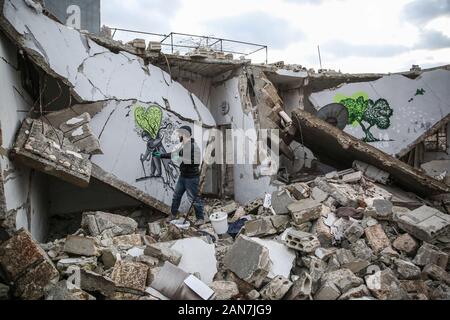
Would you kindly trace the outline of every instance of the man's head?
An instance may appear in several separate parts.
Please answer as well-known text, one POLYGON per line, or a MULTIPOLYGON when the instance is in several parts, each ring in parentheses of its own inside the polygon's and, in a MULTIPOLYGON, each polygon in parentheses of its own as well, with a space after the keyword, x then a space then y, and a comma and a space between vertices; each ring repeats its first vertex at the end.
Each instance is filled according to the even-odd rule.
POLYGON ((192 135, 192 131, 190 127, 188 126, 183 126, 178 129, 177 128, 177 132, 181 142, 185 142, 190 141, 190 139, 192 135))

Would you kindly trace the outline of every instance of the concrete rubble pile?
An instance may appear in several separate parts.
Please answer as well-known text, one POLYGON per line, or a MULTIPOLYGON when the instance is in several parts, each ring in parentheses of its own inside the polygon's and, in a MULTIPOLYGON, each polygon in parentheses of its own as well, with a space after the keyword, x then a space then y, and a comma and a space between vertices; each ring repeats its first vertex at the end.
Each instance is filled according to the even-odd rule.
POLYGON ((207 201, 206 212, 228 212, 229 234, 217 235, 209 222, 199 228, 182 228, 165 220, 152 222, 143 230, 133 218, 102 212, 87 212, 83 214, 80 229, 75 233, 46 244, 37 244, 28 232, 22 229, 0 244, 1 298, 77 300, 107 299, 114 300, 157 300, 175 299, 198 300, 220 299, 319 300, 417 300, 450 299, 449 255, 450 251, 450 216, 426 204, 413 209, 392 205, 393 195, 378 184, 373 183, 359 172, 341 176, 335 172, 306 183, 291 184, 272 194, 272 207, 264 207, 260 199, 241 207, 236 202, 207 201))

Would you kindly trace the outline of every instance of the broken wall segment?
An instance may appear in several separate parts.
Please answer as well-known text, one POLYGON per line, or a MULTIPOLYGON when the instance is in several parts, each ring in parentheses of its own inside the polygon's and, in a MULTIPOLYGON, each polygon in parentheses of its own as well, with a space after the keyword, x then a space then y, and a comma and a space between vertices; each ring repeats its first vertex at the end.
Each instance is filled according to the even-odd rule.
POLYGON ((410 166, 393 157, 386 154, 372 146, 344 132, 311 114, 299 109, 295 109, 292 114, 295 123, 298 129, 301 130, 303 138, 302 142, 324 161, 345 168, 351 167, 355 159, 366 163, 378 168, 382 168, 391 175, 392 179, 406 190, 410 190, 421 196, 427 196, 435 194, 450 192, 450 187, 414 169, 410 166), (317 141, 321 141, 320 145, 317 141))
POLYGON ((37 170, 57 177, 81 187, 87 187, 90 180, 92 165, 85 155, 81 154, 78 148, 73 145, 63 134, 60 130, 54 128, 38 120, 34 120, 27 118, 22 124, 13 150, 11 156, 18 162, 31 167, 37 170))

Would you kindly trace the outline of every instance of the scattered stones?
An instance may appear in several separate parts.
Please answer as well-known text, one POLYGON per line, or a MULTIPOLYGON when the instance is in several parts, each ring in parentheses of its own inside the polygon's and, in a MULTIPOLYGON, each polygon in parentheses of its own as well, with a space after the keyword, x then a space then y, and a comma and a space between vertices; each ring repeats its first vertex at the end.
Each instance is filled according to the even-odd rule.
POLYGON ((355 243, 358 239, 362 238, 361 237, 364 233, 364 228, 357 222, 355 222, 349 226, 344 232, 344 237, 351 243, 355 243))
POLYGON ((269 257, 269 253, 268 249, 247 237, 242 235, 243 236, 238 237, 236 241, 226 254, 224 261, 225 266, 240 278, 252 284, 256 287, 261 287, 262 282, 269 273, 272 263, 269 257))
POLYGON ((49 290, 49 291, 46 295, 46 300, 96 300, 96 298, 84 291, 74 286, 70 286, 68 282, 63 280, 59 282, 49 290))
POLYGON ((163 261, 168 261, 174 265, 178 265, 181 261, 182 255, 181 253, 173 249, 169 248, 168 244, 164 243, 155 243, 157 244, 152 244, 145 247, 144 252, 145 255, 152 256, 159 259, 163 261))
POLYGON ((377 219, 378 220, 390 220, 392 219, 393 209, 393 205, 390 201, 382 199, 374 199, 370 208, 366 209, 366 210, 365 214, 372 217, 377 219))
POLYGON ((95 257, 82 257, 80 258, 70 258, 62 259, 57 262, 57 269, 61 272, 63 273, 71 267, 77 267, 81 269, 88 270, 94 270, 97 266, 97 258, 95 257))
POLYGON ((263 299, 270 300, 280 300, 284 297, 291 287, 292 286, 292 282, 282 276, 277 276, 262 289, 260 293, 263 299))
POLYGON ((318 188, 319 187, 314 187, 312 190, 311 198, 314 200, 322 203, 323 202, 329 197, 329 194, 318 188))
POLYGON ((366 285, 362 285, 355 288, 352 288, 350 289, 339 297, 339 300, 351 300, 365 297, 370 296, 370 292, 367 287, 366 285))
POLYGON ((310 199, 304 199, 306 200, 301 200, 293 203, 288 206, 288 209, 292 216, 292 218, 295 224, 300 225, 307 222, 319 219, 321 215, 322 209, 322 205, 320 202, 310 199))
POLYGON ((448 259, 448 255, 445 253, 439 250, 439 248, 435 246, 428 243, 424 243, 419 249, 413 261, 413 263, 419 266, 425 266, 429 264, 434 264, 441 267, 445 269, 447 267, 448 259))
POLYGON ((395 264, 397 267, 397 271, 401 277, 402 279, 409 280, 417 279, 419 278, 421 273, 421 269, 414 264, 410 262, 403 260, 397 259, 395 260, 395 264))
POLYGON ((70 235, 66 237, 64 248, 65 252, 70 254, 82 256, 95 256, 99 255, 94 238, 77 236, 73 235, 70 235))
POLYGON ((214 290, 215 294, 215 300, 230 300, 238 295, 239 295, 238 285, 234 282, 228 281, 215 281, 210 284, 210 288, 214 290))
POLYGON ((263 236, 273 235, 277 233, 277 229, 273 226, 272 221, 269 216, 265 218, 256 220, 247 221, 244 228, 245 228, 244 232, 246 236, 250 237, 254 237, 263 236))
POLYGON ((122 216, 109 213, 101 212, 87 212, 83 213, 81 227, 85 229, 92 236, 96 236, 107 233, 112 237, 122 235, 132 234, 136 231, 138 224, 134 219, 122 216))
POLYGON ((146 287, 148 269, 150 268, 146 265, 138 262, 118 261, 115 266, 111 276, 112 280, 115 282, 116 286, 126 288, 133 289, 144 292, 146 287))
POLYGON ((362 179, 363 175, 362 172, 358 171, 353 173, 345 175, 342 177, 342 181, 345 183, 354 183, 358 182, 362 179))
POLYGON ((430 278, 437 281, 443 282, 447 285, 450 285, 450 274, 444 269, 434 264, 429 264, 423 269, 423 273, 429 277, 430 278))
POLYGON ((294 201, 286 190, 279 192, 273 192, 272 194, 271 203, 272 207, 277 215, 288 215, 289 213, 288 206, 294 202, 294 201))
POLYGON ((384 269, 386 270, 376 272, 375 274, 366 277, 366 284, 371 293, 379 300, 400 300, 407 299, 407 292, 403 289, 395 275, 391 269, 384 269))
POLYGON ((116 290, 116 284, 112 280, 108 278, 91 271, 85 270, 80 270, 80 288, 87 291, 92 292, 98 292, 102 294, 107 297, 112 296, 116 290))
POLYGON ((353 272, 348 269, 340 269, 332 272, 326 273, 322 276, 321 282, 326 283, 332 283, 338 288, 340 292, 345 292, 352 288, 362 285, 364 281, 360 278, 356 276, 353 272))
POLYGON ((341 293, 335 284, 327 282, 318 290, 314 297, 315 300, 336 300, 340 297, 341 293))
POLYGON ((393 247, 398 250, 410 256, 414 255, 417 251, 418 245, 417 241, 411 236, 407 233, 404 234, 396 238, 393 243, 393 247))
POLYGON ((373 250, 375 254, 377 254, 387 247, 389 247, 391 244, 389 239, 385 233, 381 225, 379 224, 366 228, 365 230, 365 234, 367 238, 368 242, 370 246, 373 250))

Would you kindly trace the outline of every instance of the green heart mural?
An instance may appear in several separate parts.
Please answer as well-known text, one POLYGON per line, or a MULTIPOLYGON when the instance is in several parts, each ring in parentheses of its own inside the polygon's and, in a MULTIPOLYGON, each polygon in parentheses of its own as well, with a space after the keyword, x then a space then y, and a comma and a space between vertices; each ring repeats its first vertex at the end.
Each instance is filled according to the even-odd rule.
POLYGON ((149 134, 152 139, 156 139, 161 125, 163 113, 160 107, 155 105, 152 105, 147 108, 141 106, 137 106, 134 110, 135 121, 137 126, 149 134))

